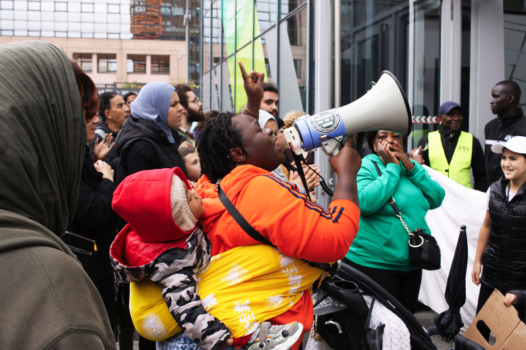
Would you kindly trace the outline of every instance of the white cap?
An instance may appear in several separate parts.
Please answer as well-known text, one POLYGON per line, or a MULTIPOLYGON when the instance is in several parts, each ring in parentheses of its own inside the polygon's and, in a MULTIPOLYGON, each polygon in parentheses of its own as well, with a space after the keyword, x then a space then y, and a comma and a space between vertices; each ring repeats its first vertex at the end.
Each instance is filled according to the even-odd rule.
POLYGON ((505 148, 513 152, 521 154, 526 154, 526 137, 520 136, 516 136, 514 137, 513 137, 505 143, 492 144, 491 148, 492 153, 502 154, 504 148, 505 148))

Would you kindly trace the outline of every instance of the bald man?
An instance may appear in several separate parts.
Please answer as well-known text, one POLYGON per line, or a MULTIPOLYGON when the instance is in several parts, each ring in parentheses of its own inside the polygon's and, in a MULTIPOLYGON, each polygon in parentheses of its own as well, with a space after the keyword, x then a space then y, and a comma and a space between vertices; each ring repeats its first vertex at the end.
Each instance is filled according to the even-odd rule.
POLYGON ((526 136, 526 118, 524 117, 522 109, 518 108, 521 95, 521 90, 518 84, 513 81, 507 80, 496 84, 491 93, 492 97, 490 103, 491 109, 493 114, 498 115, 485 126, 485 149, 486 165, 488 185, 490 185, 501 177, 503 174, 500 163, 501 155, 491 152, 491 145, 498 143, 504 143, 515 136, 526 136))

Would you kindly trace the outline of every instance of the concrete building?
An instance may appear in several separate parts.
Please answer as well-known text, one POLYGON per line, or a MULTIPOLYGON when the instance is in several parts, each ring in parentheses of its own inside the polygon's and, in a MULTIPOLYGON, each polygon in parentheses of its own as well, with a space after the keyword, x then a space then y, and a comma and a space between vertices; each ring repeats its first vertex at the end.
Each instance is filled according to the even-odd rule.
POLYGON ((199 0, 189 0, 191 19, 189 23, 189 49, 187 51, 184 20, 186 9, 186 0, 102 0, 39 1, 0 0, 0 44, 4 43, 29 40, 43 40, 62 46, 69 56, 75 59, 99 86, 129 87, 143 84, 153 81, 160 81, 174 84, 187 81, 187 67, 190 67, 189 78, 194 82, 199 81, 200 70, 199 65, 199 0))
POLYGON ((184 41, 103 39, 46 38, 39 37, 0 36, 0 44, 28 40, 43 40, 57 45, 63 48, 70 57, 76 59, 83 70, 99 85, 106 85, 118 83, 119 87, 122 85, 138 83, 143 84, 154 81, 159 81, 169 83, 178 83, 184 81, 186 72, 186 45, 184 41))

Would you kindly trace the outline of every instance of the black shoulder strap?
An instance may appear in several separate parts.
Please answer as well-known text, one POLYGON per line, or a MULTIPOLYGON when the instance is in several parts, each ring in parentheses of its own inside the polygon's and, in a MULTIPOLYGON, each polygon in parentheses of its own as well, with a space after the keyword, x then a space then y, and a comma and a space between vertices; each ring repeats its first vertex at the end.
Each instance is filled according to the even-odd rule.
POLYGON ((219 197, 222 203, 230 214, 235 220, 242 229, 250 236, 257 241, 266 245, 275 246, 263 236, 251 226, 239 212, 235 207, 221 188, 222 187, 218 184, 217 188, 219 197))
POLYGON ((303 158, 303 156, 298 156, 292 149, 292 155, 296 165, 297 171, 302 181, 303 186, 309 201, 312 201, 310 195, 309 189, 306 180, 305 175, 303 171, 302 161, 307 162, 303 158))
MULTIPOLYGON (((396 216, 400 215, 400 213, 396 205, 395 201, 393 197, 390 197, 388 200, 389 204, 390 204, 394 211, 396 216)), ((382 174, 376 162, 373 161, 374 166, 375 166, 377 171, 380 177, 382 174)))

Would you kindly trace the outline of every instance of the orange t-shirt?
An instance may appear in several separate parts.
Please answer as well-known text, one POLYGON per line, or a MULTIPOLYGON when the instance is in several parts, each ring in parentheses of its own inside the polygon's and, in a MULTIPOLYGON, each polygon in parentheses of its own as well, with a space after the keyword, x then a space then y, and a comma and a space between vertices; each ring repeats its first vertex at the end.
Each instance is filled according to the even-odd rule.
MULTIPOLYGON (((360 215, 360 210, 352 201, 341 199, 332 201, 329 208, 325 210, 320 206, 309 201, 306 196, 298 191, 296 185, 280 180, 266 170, 250 165, 237 167, 221 180, 221 188, 248 223, 285 255, 314 262, 333 262, 344 257, 357 234, 360 215)), ((217 187, 204 175, 198 182, 198 192, 203 200, 205 210, 199 221, 211 242, 213 256, 240 246, 262 244, 249 236, 237 223, 222 204, 217 193, 217 187)), ((313 306, 309 293, 304 293, 303 297, 287 312, 271 320, 277 324, 284 324, 296 321, 302 323, 306 331, 311 328, 313 319, 313 306)))

